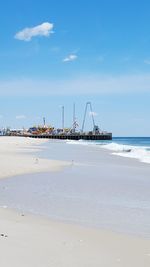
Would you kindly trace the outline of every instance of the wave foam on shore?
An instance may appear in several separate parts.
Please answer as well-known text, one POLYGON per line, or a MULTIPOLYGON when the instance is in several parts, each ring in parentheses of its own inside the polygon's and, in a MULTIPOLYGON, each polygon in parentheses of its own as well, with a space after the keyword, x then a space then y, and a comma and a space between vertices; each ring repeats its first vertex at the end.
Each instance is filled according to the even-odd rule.
POLYGON ((126 145, 124 144, 120 144, 113 142, 109 142, 109 143, 104 141, 100 142, 86 141, 79 140, 81 141, 69 141, 68 139, 67 144, 77 145, 88 146, 93 146, 106 149, 112 151, 112 154, 115 155, 123 157, 131 158, 139 160, 141 162, 150 164, 150 147, 126 145))
POLYGON ((102 147, 109 150, 114 151, 112 154, 115 155, 125 157, 137 159, 141 162, 146 163, 150 163, 150 151, 148 147, 142 147, 126 145, 122 145, 114 143, 110 143, 112 144, 103 145, 102 147))

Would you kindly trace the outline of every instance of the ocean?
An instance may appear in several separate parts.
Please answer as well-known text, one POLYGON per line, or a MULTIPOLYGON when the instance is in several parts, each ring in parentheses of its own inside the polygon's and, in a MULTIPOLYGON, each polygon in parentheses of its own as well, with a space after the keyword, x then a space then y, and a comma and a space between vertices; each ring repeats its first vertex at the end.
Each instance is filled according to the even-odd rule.
MULTIPOLYGON (((79 141, 78 144, 90 146, 91 145, 95 146, 99 146, 99 148, 104 148, 109 150, 112 151, 112 154, 119 156, 131 158, 134 158, 141 162, 150 163, 150 137, 113 137, 113 139, 109 141, 79 141)), ((72 144, 76 144, 78 143, 75 141, 68 141, 68 143, 72 144)))

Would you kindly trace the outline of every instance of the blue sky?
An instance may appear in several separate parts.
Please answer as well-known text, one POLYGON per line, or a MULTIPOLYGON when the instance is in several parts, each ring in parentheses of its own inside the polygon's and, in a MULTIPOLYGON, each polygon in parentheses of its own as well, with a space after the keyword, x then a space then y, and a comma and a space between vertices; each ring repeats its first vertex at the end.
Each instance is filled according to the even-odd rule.
MULTIPOLYGON (((93 105, 96 123, 103 129, 112 131, 114 136, 150 136, 150 126, 149 122, 150 108, 149 100, 150 96, 150 18, 149 14, 150 6, 150 1, 108 0, 75 0, 46 0, 40 1, 30 0, 8 0, 0 2, 0 120, 0 127, 27 127, 41 123, 44 115, 48 123, 57 127, 61 126, 61 105, 65 106, 65 126, 70 128, 72 121, 72 115, 73 103, 76 102, 77 118, 81 128, 85 104, 89 99, 93 105)), ((87 127, 91 127, 91 118, 87 115, 87 127)))

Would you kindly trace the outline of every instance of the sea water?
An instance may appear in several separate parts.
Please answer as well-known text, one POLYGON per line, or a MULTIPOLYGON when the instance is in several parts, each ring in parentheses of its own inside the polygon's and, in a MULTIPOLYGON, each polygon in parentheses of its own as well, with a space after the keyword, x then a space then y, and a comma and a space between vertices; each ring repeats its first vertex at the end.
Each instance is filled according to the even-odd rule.
MULTIPOLYGON (((149 144, 149 139, 145 138, 139 138, 134 140, 131 138, 115 138, 111 141, 105 142, 89 142, 81 141, 77 142, 71 141, 60 141, 50 140, 46 143, 39 156, 45 157, 50 159, 69 160, 71 165, 58 172, 52 172, 48 173, 24 175, 5 179, 0 181, 0 206, 5 207, 18 209, 22 213, 29 212, 49 217, 50 219, 63 221, 69 223, 75 223, 88 226, 142 236, 150 239, 150 164, 140 162, 139 160, 130 158, 113 155, 114 150, 103 149, 110 146, 117 147, 116 153, 125 146, 125 151, 128 147, 137 149, 148 150, 149 144)), ((132 152, 123 152, 120 152, 129 154, 132 152)))
POLYGON ((150 165, 150 137, 113 137, 113 139, 108 141, 86 141, 80 140, 79 142, 73 141, 68 141, 68 143, 78 145, 91 146, 96 146, 100 148, 104 148, 108 150, 112 151, 112 154, 119 156, 131 158, 134 158, 142 162, 149 163, 150 165))

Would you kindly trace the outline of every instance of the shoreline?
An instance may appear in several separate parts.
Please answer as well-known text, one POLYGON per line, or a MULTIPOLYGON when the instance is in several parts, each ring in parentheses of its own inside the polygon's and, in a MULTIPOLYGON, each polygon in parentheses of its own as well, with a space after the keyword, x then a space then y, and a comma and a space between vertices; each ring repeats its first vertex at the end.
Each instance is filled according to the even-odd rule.
POLYGON ((41 145, 46 143, 46 141, 44 140, 38 140, 40 141, 30 139, 25 137, 17 138, 19 137, 4 137, 0 138, 0 168, 1 170, 0 175, 0 179, 20 175, 35 173, 53 171, 59 171, 63 168, 68 166, 72 163, 69 162, 42 158, 37 155, 37 152, 41 151, 42 147, 40 147, 41 145))
MULTIPOLYGON (((118 266, 123 267, 150 267, 150 240, 143 237, 137 237, 124 233, 117 233, 114 231, 105 230, 73 223, 63 222, 57 220, 49 219, 44 216, 30 214, 29 212, 19 210, 0 207, 0 247, 1 253, 0 262, 3 267, 15 266, 16 267, 34 267, 32 266, 40 267, 44 266, 57 267, 97 267, 101 266, 110 267, 114 267, 118 266)), ((97 152, 99 156, 97 163, 93 157, 92 150, 85 149, 85 151, 75 148, 72 153, 71 147, 67 147, 62 143, 50 145, 50 150, 54 159, 52 161, 46 158, 42 157, 42 151, 38 152, 40 156, 38 163, 34 163, 35 158, 35 154, 40 148, 40 146, 32 144, 26 139, 25 144, 21 143, 13 144, 8 144, 8 138, 6 145, 1 147, 3 162, 12 160, 9 166, 9 180, 11 180, 12 172, 10 172, 11 166, 15 164, 14 172, 18 171, 16 175, 25 174, 35 175, 39 172, 47 172, 56 171, 55 174, 59 171, 63 170, 66 166, 70 166, 69 157, 74 159, 77 166, 82 169, 82 173, 86 168, 100 163, 101 172, 108 180, 109 170, 103 174, 102 167, 105 169, 110 159, 112 159, 111 163, 115 170, 123 166, 126 168, 129 161, 129 171, 137 167, 136 174, 141 170, 143 174, 145 164, 141 164, 140 168, 135 159, 133 164, 129 159, 119 157, 118 161, 115 156, 110 155, 108 151, 104 153, 100 153, 96 148, 93 153, 97 152), (84 154, 89 151, 88 159, 81 160, 84 154), (59 148, 64 146, 66 154, 64 157, 64 150, 59 148), (117 162, 123 165, 116 165, 117 162), (57 159, 59 154, 59 161, 57 159), (24 166, 23 170, 20 169, 24 166), (49 164, 47 168, 47 163, 49 164)), ((74 181, 69 177, 66 183, 74 181)), ((0 183, 7 182, 7 178, 0 182, 0 183)), ((62 172, 59 172, 61 179, 63 178, 62 172)), ((23 180, 20 179, 20 183, 23 187, 23 180)), ((3 164, 3 168, 6 168, 7 165, 3 164)), ((82 178, 79 175, 78 179, 82 178)), ((147 170, 149 174, 148 166, 147 170)))
MULTIPOLYGON (((39 214, 54 219, 56 218, 61 221, 66 222, 76 223, 87 226, 101 229, 109 229, 117 232, 145 237, 150 237, 150 226, 149 205, 150 201, 149 192, 150 184, 149 180, 150 174, 150 166, 143 163, 139 163, 134 159, 133 161, 127 158, 117 157, 106 150, 95 147, 79 146, 69 145, 64 142, 58 141, 44 142, 43 146, 35 146, 38 151, 38 157, 49 164, 44 171, 39 165, 33 162, 33 154, 34 146, 30 144, 32 140, 24 139, 24 142, 29 142, 30 148, 28 151, 32 152, 28 159, 32 158, 32 171, 30 171, 26 163, 26 173, 15 175, 1 181, 0 188, 0 202, 2 206, 5 205, 11 208, 18 208, 27 211, 31 211, 35 214, 39 214), (53 162, 56 164, 54 169, 53 162), (61 167, 59 163, 64 164, 61 167), (54 161, 50 161, 52 157, 54 161)), ((30 154, 27 152, 27 143, 21 151, 22 153, 19 157, 24 160, 24 149, 26 150, 25 154, 30 154)), ((15 166, 18 167, 18 161, 15 166)))

